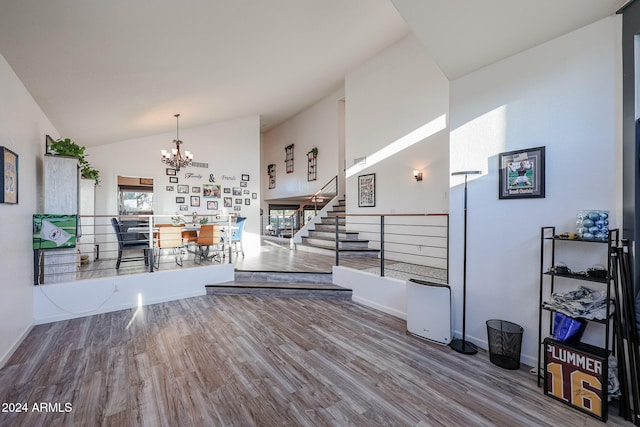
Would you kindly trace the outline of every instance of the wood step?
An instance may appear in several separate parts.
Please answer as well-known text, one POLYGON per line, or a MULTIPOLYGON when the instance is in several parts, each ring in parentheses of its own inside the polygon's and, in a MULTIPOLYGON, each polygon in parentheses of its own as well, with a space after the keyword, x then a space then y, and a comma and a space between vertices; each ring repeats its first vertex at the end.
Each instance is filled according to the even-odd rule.
POLYGON ((250 271, 236 270, 234 278, 236 283, 272 283, 270 282, 281 283, 283 282, 288 283, 302 283, 325 284, 332 284, 332 273, 304 272, 272 271, 250 271))
MULTIPOLYGON (((363 249, 339 249, 339 258, 379 258, 380 251, 376 249, 370 249, 367 248, 363 249)), ((296 250, 321 254, 331 256, 335 256, 335 244, 331 247, 324 245, 322 246, 304 243, 296 244, 296 250)))
MULTIPOLYGON (((326 247, 331 248, 335 248, 335 240, 333 236, 330 238, 314 237, 310 236, 308 237, 302 237, 303 244, 307 244, 326 247)), ((359 248, 364 249, 368 248, 369 240, 351 239, 343 239, 339 241, 339 248, 359 248)))
POLYGON ((277 297, 307 298, 351 300, 352 296, 352 290, 337 285, 329 284, 297 283, 257 283, 228 282, 219 284, 205 286, 207 295, 251 295, 277 297))
MULTIPOLYGON (((325 239, 334 241, 336 236, 335 231, 325 230, 309 230, 309 237, 325 239)), ((338 233, 338 240, 345 240, 352 239, 355 237, 349 235, 346 233, 338 233)))

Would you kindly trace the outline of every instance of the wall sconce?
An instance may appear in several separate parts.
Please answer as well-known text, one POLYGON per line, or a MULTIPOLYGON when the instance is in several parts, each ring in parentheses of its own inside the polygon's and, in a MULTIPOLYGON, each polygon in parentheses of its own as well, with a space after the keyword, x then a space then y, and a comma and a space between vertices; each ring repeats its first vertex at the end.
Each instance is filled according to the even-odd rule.
POLYGON ((413 173, 413 175, 417 182, 418 181, 422 181, 423 177, 423 176, 422 172, 418 171, 419 170, 414 170, 413 173))

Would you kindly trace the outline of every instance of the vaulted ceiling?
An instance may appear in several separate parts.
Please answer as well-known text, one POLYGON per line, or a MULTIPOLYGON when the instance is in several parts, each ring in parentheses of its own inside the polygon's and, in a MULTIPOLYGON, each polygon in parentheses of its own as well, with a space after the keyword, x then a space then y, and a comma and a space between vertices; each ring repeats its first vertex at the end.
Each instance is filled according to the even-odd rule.
POLYGON ((191 0, 183 3, 172 0, 115 0, 107 2, 63 0, 0 0, 0 52, 62 135, 89 146, 175 130, 174 113, 181 113, 181 128, 260 114, 263 130, 283 121, 341 87, 345 74, 380 51, 413 31, 450 80, 503 58, 615 13, 624 0, 304 0, 191 0))

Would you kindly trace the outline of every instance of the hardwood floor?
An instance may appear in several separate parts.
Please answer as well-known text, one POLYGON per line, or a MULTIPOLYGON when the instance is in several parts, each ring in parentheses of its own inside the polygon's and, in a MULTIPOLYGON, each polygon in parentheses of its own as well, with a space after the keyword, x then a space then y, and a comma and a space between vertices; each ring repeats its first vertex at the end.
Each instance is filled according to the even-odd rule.
MULTIPOLYGON (((491 364, 484 352, 470 357, 406 334, 404 321, 350 302, 315 299, 211 295, 49 324, 36 326, 0 372, 0 403, 27 403, 29 412, 0 412, 0 426, 53 426, 64 425, 91 426, 379 426, 597 426, 603 423, 545 396, 528 370, 508 371, 491 364), (49 412, 33 412, 33 404, 50 403, 49 412)), ((630 425, 611 414, 608 424, 618 426, 630 425)))

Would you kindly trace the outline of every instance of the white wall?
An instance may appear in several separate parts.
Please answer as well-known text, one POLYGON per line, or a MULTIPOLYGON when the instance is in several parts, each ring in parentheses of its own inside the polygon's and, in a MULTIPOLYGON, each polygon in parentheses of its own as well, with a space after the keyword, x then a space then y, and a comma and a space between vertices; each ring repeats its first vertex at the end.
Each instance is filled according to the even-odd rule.
POLYGON ((347 211, 354 213, 442 213, 448 210, 449 135, 447 124, 447 117, 449 106, 449 83, 437 66, 415 38, 411 34, 380 53, 346 76, 345 84, 346 98, 346 154, 347 176, 347 211), (357 189, 357 175, 376 173, 376 206, 372 208, 358 208, 357 189), (415 144, 375 164, 371 164, 373 154, 419 129, 423 129, 426 124, 426 131, 418 136, 415 144), (367 166, 361 169, 353 169, 354 159, 367 156, 367 166), (422 170, 424 178, 423 182, 416 182, 412 173, 413 169, 422 170))
POLYGON ((19 156, 19 204, 0 204, 0 240, 3 246, 0 267, 3 277, 0 283, 0 367, 33 325, 33 271, 32 230, 32 215, 37 212, 41 204, 40 180, 42 175, 42 164, 45 134, 56 136, 57 132, 2 56, 0 56, 0 134, 0 145, 8 148, 19 156))
MULTIPOLYGON (((469 182, 467 313, 467 339, 486 347, 486 320, 494 318, 512 321, 524 327, 523 361, 535 365, 537 341, 540 240, 540 226, 556 225, 559 231, 575 231, 575 213, 582 209, 604 209, 611 210, 614 226, 620 226, 620 121, 621 89, 620 16, 608 18, 482 69, 451 83, 451 171, 482 169, 483 175, 469 182), (546 145, 546 197, 542 199, 498 200, 498 153, 546 145)), ((451 281, 454 301, 454 330, 461 331, 462 237, 463 197, 460 178, 451 177, 451 281)), ((556 259, 565 260, 573 270, 587 269, 595 261, 587 251, 583 252, 585 259, 568 254, 581 251, 572 247, 556 259)), ((587 244, 589 252, 596 250, 587 244)), ((596 331, 597 324, 588 327, 596 331)))
POLYGON ((340 127, 340 100, 344 98, 344 90, 340 89, 283 123, 264 133, 262 145, 262 189, 265 201, 287 197, 312 195, 338 174, 340 127), (318 147, 317 168, 317 179, 313 181, 307 181, 307 153, 314 147, 318 147), (294 172, 287 175, 285 164, 285 147, 294 143, 294 172), (267 168, 269 164, 276 164, 276 186, 273 190, 268 188, 267 168))
POLYGON ((180 129, 180 138, 183 142, 182 149, 192 151, 195 156, 194 161, 208 163, 208 168, 192 167, 181 169, 177 176, 179 181, 177 185, 170 183, 166 172, 167 166, 160 162, 160 149, 171 149, 175 132, 149 136, 93 147, 87 149, 87 160, 101 172, 101 183, 96 189, 96 214, 111 215, 117 213, 117 176, 145 177, 154 179, 154 213, 160 215, 173 215, 180 209, 174 199, 178 196, 184 196, 188 205, 192 195, 200 196, 201 207, 197 208, 189 206, 188 212, 180 212, 190 216, 192 212, 207 214, 214 212, 227 213, 238 213, 249 218, 246 223, 244 246, 247 251, 256 250, 259 240, 260 226, 259 222, 260 182, 260 147, 259 116, 254 116, 192 128, 180 129), (191 193, 191 187, 196 186, 202 188, 202 184, 209 184, 211 175, 222 188, 239 188, 250 192, 239 197, 223 193, 221 199, 209 199, 202 197, 202 193, 191 193), (237 212, 230 208, 223 208, 223 196, 242 199, 241 211, 237 212), (188 184, 190 188, 190 194, 177 194, 178 184, 188 184), (219 211, 207 210, 207 200, 218 200, 219 211), (247 187, 240 187, 242 173, 250 175, 247 187), (174 186, 174 191, 165 191, 168 185, 174 186), (250 198, 250 205, 245 205, 246 198, 250 198), (255 192, 257 199, 251 198, 255 192))
POLYGON ((173 300, 206 295, 206 285, 234 281, 234 271, 232 263, 184 269, 178 269, 139 274, 132 274, 32 287, 34 302, 34 316, 36 324, 41 324, 144 306, 173 300))

